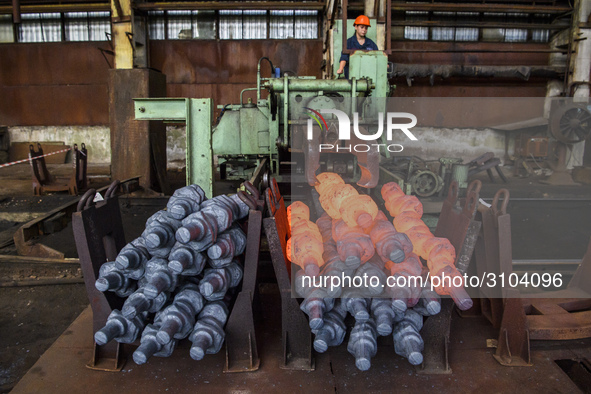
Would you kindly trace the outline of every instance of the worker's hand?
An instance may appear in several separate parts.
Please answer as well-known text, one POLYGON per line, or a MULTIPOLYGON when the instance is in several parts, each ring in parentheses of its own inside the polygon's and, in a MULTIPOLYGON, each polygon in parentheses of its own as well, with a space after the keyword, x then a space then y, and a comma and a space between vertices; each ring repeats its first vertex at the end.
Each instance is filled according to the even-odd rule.
POLYGON ((344 70, 344 68, 342 67, 337 70, 337 74, 343 74, 344 70))

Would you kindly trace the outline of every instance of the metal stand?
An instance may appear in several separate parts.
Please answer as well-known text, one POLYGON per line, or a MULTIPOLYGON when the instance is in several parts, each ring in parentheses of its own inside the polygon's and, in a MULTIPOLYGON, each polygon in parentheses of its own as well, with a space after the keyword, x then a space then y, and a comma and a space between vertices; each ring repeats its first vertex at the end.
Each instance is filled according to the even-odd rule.
MULTIPOLYGON (((74 235, 87 292, 93 313, 93 335, 106 324, 107 319, 112 310, 121 308, 123 300, 110 292, 104 293, 97 290, 95 286, 100 266, 107 261, 114 261, 118 253, 125 245, 124 235, 118 199, 115 193, 119 185, 119 181, 114 181, 105 193, 104 200, 95 205, 93 200, 97 190, 92 189, 88 190, 78 203, 77 210, 72 216, 72 223, 74 235)), ((121 359, 119 342, 112 341, 105 345, 100 346, 95 343, 92 360, 87 364, 88 368, 107 371, 120 371, 126 361, 121 359)))
MULTIPOLYGON (((506 211, 509 200, 509 191, 501 188, 495 195, 491 206, 487 208, 483 206, 479 208, 477 216, 482 222, 482 236, 478 239, 475 252, 476 274, 480 277, 486 273, 499 278, 499 274, 512 272, 512 258, 511 225, 510 216, 506 211), (502 197, 502 203, 499 208, 499 202, 502 197)), ((504 295, 501 288, 480 287, 481 296, 480 303, 482 314, 492 323, 495 328, 500 328, 503 311, 504 295)))
POLYGON ((248 219, 247 234, 247 244, 245 254, 244 271, 242 288, 236 299, 225 329, 226 333, 225 343, 226 355, 226 361, 223 372, 227 373, 255 371, 259 369, 260 363, 258 353, 253 312, 253 302, 257 289, 257 277, 262 225, 262 211, 264 207, 264 200, 259 200, 260 196, 258 192, 249 182, 245 182, 245 188, 253 194, 249 204, 250 208, 248 219))
POLYGON ((591 240, 586 253, 566 290, 543 293, 544 298, 522 298, 518 291, 507 292, 504 307, 497 350, 494 357, 500 364, 510 366, 531 366, 530 347, 530 340, 565 340, 587 338, 591 337, 591 294, 587 291, 591 278, 591 240))
POLYGON ((276 181, 272 178, 271 188, 266 189, 265 196, 266 202, 271 216, 263 220, 266 235, 268 242, 274 269, 281 295, 282 311, 282 332, 283 360, 281 368, 295 370, 315 370, 315 365, 312 356, 312 336, 307 319, 300 309, 296 298, 292 297, 289 263, 285 255, 287 236, 289 229, 285 205, 277 187, 276 181))
MULTIPOLYGON (((481 182, 476 180, 469 185, 465 202, 461 210, 456 208, 459 188, 458 183, 454 180, 450 186, 448 196, 444 202, 434 236, 448 238, 457 252, 456 267, 461 273, 465 273, 471 258, 476 242, 480 228, 480 223, 473 220, 478 205, 481 182)), ((421 332, 425 344, 423 356, 424 360, 422 365, 416 369, 419 374, 451 374, 448 355, 451 317, 454 305, 452 299, 443 299, 441 312, 434 316, 429 317, 426 321, 421 332)))

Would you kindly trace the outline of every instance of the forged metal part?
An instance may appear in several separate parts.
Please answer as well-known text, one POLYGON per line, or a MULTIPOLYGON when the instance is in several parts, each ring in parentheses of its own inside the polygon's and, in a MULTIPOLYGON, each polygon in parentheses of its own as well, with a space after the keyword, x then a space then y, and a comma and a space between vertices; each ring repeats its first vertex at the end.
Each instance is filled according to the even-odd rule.
POLYGON ((365 371, 369 369, 371 365, 371 358, 374 357, 377 352, 377 335, 375 323, 371 318, 365 322, 357 322, 351 332, 348 344, 347 349, 355 358, 356 367, 360 370, 365 371))
POLYGON ((314 349, 319 353, 323 353, 327 350, 329 346, 339 346, 343 341, 347 332, 347 327, 345 324, 345 317, 347 317, 347 311, 343 306, 341 299, 336 299, 334 305, 334 307, 324 315, 324 323, 320 329, 311 331, 315 334, 314 341, 314 349))
POLYGON ((354 272, 357 267, 353 269, 340 259, 334 242, 325 242, 324 245, 323 259, 325 260, 325 263, 320 274, 326 278, 327 283, 326 290, 329 297, 338 298, 342 293, 342 288, 343 284, 342 278, 345 277, 352 278, 354 272), (333 282, 332 277, 338 278, 338 281, 333 282), (340 286, 332 286, 337 283, 340 286))
POLYGON ((347 270, 345 264, 339 259, 335 259, 329 263, 325 264, 321 272, 321 276, 326 277, 327 289, 326 287, 327 296, 334 298, 338 298, 342 293, 342 277, 352 277, 353 270, 347 270), (333 281, 332 278, 338 278, 338 281, 335 279, 334 284, 338 284, 340 286, 333 286, 333 281))
POLYGON ((175 233, 181 225, 180 221, 175 219, 166 211, 159 211, 146 221, 146 227, 142 235, 145 240, 146 247, 151 256, 166 258, 175 243, 175 233))
POLYGON ((301 310, 309 316, 309 325, 312 330, 316 330, 323 326, 324 322, 324 316, 326 312, 331 310, 334 304, 334 298, 329 298, 326 292, 322 289, 314 289, 303 301, 300 306, 301 310))
POLYGON ((128 297, 135 289, 136 284, 130 280, 130 278, 126 276, 124 272, 116 267, 115 262, 106 262, 99 268, 99 277, 96 281, 95 284, 96 289, 102 292, 109 291, 116 292, 119 297, 128 297))
POLYGON ((339 310, 332 309, 324 315, 323 324, 321 328, 317 330, 312 330, 315 334, 314 343, 314 348, 318 353, 323 353, 327 350, 329 346, 339 346, 344 340, 346 333, 346 327, 344 321, 344 316, 341 315, 339 310))
POLYGON ((195 322, 195 317, 203 307, 203 299, 199 291, 199 287, 191 283, 184 285, 181 291, 177 293, 172 304, 162 311, 159 317, 160 326, 159 331, 156 335, 158 341, 163 345, 168 343, 174 339, 182 339, 188 336, 192 329, 195 322))
MULTIPOLYGON (((246 203, 241 200, 238 194, 234 194, 229 196, 229 199, 232 200, 237 207, 236 214, 234 220, 240 220, 247 217, 249 213, 250 208, 249 207, 246 203)), ((257 198, 259 197, 255 196, 253 197, 257 198)))
POLYGON ((139 288, 143 289, 148 283, 147 277, 143 276, 139 279, 138 280, 138 288, 139 288))
POLYGON ((200 313, 189 339, 193 344, 190 351, 191 358, 198 360, 202 360, 205 354, 215 354, 219 352, 225 338, 224 326, 228 318, 228 310, 225 303, 219 301, 206 304, 200 313))
POLYGON ((229 289, 238 286, 242 280, 243 270, 240 264, 234 262, 223 268, 218 269, 214 268, 205 269, 204 276, 199 283, 199 289, 204 298, 210 301, 215 301, 223 299, 229 289))
POLYGON ((144 288, 141 287, 130 295, 124 302, 121 312, 126 318, 131 319, 142 312, 146 312, 154 313, 160 310, 165 305, 169 298, 169 292, 162 292, 154 298, 148 298, 144 293, 144 288))
POLYGON ((370 236, 364 233, 361 227, 350 227, 342 220, 333 221, 333 238, 336 242, 338 253, 342 260, 350 267, 358 266, 370 259, 375 253, 375 248, 371 240, 370 236))
POLYGON ((222 325, 226 324, 229 314, 229 312, 226 300, 218 301, 210 302, 206 303, 200 312, 198 316, 198 320, 207 317, 211 317, 219 321, 222 325))
POLYGON ((113 310, 108 318, 105 326, 96 332, 94 336, 95 342, 99 345, 104 345, 114 339, 118 342, 123 343, 133 343, 138 337, 145 325, 145 321, 147 317, 147 313, 140 314, 131 319, 127 319, 119 310, 113 310))
POLYGON ((385 298, 373 298, 371 302, 371 315, 376 323, 376 327, 377 331, 380 336, 389 336, 392 332, 392 327, 395 316, 395 312, 392 308, 390 300, 385 298))
POLYGON ((224 268, 215 269, 215 268, 204 269, 204 276, 199 283, 199 289, 204 298, 210 301, 215 301, 222 300, 230 287, 231 281, 232 283, 231 271, 224 268))
POLYGON ((387 218, 384 213, 380 211, 377 216, 371 229, 368 233, 374 246, 375 244, 376 253, 384 262, 389 261, 396 263, 400 263, 404 261, 407 254, 411 253, 413 249, 413 246, 410 240, 404 233, 398 233, 392 223, 387 218))
POLYGON ((127 278, 139 281, 140 279, 144 277, 145 271, 145 263, 141 264, 138 268, 130 270, 122 270, 123 273, 127 278))
POLYGON ((185 244, 191 241, 196 241, 199 249, 204 250, 211 246, 215 242, 218 232, 218 224, 215 217, 203 209, 186 217, 182 222, 182 226, 177 231, 175 235, 177 241, 185 244))
POLYGON ((167 209, 170 213, 172 217, 178 220, 182 220, 190 214, 197 212, 200 208, 200 204, 206 199, 204 190, 198 185, 192 184, 176 190, 167 203, 167 209))
POLYGON ((304 299, 299 308, 309 317, 309 325, 312 330, 316 330, 323 326, 324 318, 323 320, 324 314, 332 309, 334 305, 334 298, 329 298, 326 290, 322 288, 314 287, 310 277, 310 287, 304 278, 307 277, 303 270, 298 270, 295 275, 295 287, 296 293, 304 299))
POLYGON ((138 287, 137 285, 137 281, 133 281, 128 279, 128 286, 121 289, 115 291, 115 293, 118 297, 125 298, 129 297, 134 292, 136 291, 138 287))
MULTIPOLYGON (((234 221, 237 220, 240 215, 240 209, 235 200, 225 195, 219 195, 202 204, 202 211, 203 211, 215 217, 218 227, 218 234, 229 228, 234 221)), ((236 198, 236 200, 241 202, 241 204, 245 205, 240 199, 236 198)))
POLYGON ((136 270, 146 263, 151 257, 148 251, 143 237, 138 237, 122 248, 116 258, 115 263, 117 267, 123 270, 136 270))
POLYGON ((249 209, 248 205, 239 198, 238 194, 233 194, 229 196, 225 195, 221 195, 217 196, 212 199, 208 200, 203 204, 202 208, 208 207, 213 204, 221 206, 225 206, 231 210, 232 214, 232 221, 240 220, 248 216, 249 209))
POLYGON ((360 293, 368 297, 375 297, 380 295, 384 292, 387 276, 383 269, 383 262, 378 258, 373 257, 355 271, 355 277, 359 277, 364 285, 364 287, 359 289, 360 293), (365 282, 367 282, 367 286, 365 286, 365 282))
POLYGON ((195 244, 193 241, 185 244, 177 242, 171 250, 168 260, 168 268, 174 273, 185 276, 195 276, 202 272, 207 260, 203 253, 199 250, 194 248, 195 244))
POLYGON ((136 364, 141 365, 146 363, 149 358, 153 356, 162 357, 169 357, 173 352, 178 341, 173 340, 164 345, 157 341, 158 325, 148 324, 142 333, 141 340, 141 344, 132 355, 133 359, 136 364))
MULTIPOLYGON (((341 259, 337 250, 337 246, 335 242, 331 243, 326 243, 324 246, 324 250, 323 257, 330 253, 331 258, 327 263, 331 262, 336 259, 341 261, 343 265, 343 270, 346 276, 353 276, 357 268, 361 265, 361 261, 358 259, 347 259, 343 260, 341 259)), ((341 264, 336 264, 339 266, 341 264)))
POLYGON ((421 292, 420 298, 418 303, 413 308, 414 311, 424 316, 432 316, 438 314, 441 310, 441 297, 434 291, 432 291, 428 288, 423 288, 421 292))
MULTIPOLYGON (((387 286, 385 291, 389 298, 391 302, 391 306, 395 313, 402 314, 408 309, 408 305, 407 300, 412 296, 410 287, 400 287, 393 285, 395 286, 387 286)), ((397 279, 393 279, 392 283, 396 284, 397 279)), ((401 275, 394 275, 393 278, 397 278, 401 275)))
POLYGON ((237 287, 241 283, 244 273, 242 265, 237 261, 239 260, 234 260, 233 262, 225 267, 223 268, 229 273, 230 282, 229 287, 232 288, 237 287))
POLYGON ((245 251, 247 238, 243 231, 237 226, 235 225, 218 236, 215 244, 210 247, 207 252, 210 261, 210 265, 214 268, 220 268, 229 264, 235 256, 241 255, 245 251))
POLYGON ((149 298, 155 298, 161 293, 167 291, 171 291, 175 289, 178 283, 178 275, 172 272, 168 267, 168 261, 161 258, 154 257, 146 263, 146 268, 145 277, 147 281, 144 287, 144 294, 149 298))
POLYGON ((423 316, 410 309, 405 312, 403 320, 396 324, 393 330, 393 334, 395 353, 404 357, 413 365, 420 365, 423 361, 422 351, 424 350, 424 341, 419 333, 423 323, 423 316))
POLYGON ((370 316, 369 312, 370 304, 370 299, 359 297, 358 293, 354 289, 348 288, 342 293, 341 301, 349 313, 354 317, 356 321, 361 323, 369 320, 370 316))

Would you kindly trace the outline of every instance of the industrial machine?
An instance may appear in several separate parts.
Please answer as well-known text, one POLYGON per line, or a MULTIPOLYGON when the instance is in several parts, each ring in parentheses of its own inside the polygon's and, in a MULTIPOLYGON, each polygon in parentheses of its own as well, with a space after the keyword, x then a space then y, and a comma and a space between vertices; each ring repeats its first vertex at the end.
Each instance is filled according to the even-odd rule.
POLYGON ((310 112, 325 109, 340 110, 352 119, 354 111, 358 113, 358 123, 363 132, 371 135, 372 127, 380 113, 385 113, 385 98, 389 95, 391 88, 388 82, 388 62, 386 54, 380 51, 357 51, 350 56, 350 79, 319 80, 314 77, 284 75, 280 77, 280 68, 276 68, 268 58, 260 58, 257 70, 257 87, 244 90, 256 90, 256 103, 251 102, 243 103, 241 94, 241 104, 223 106, 218 124, 213 125, 213 107, 211 99, 135 99, 136 120, 154 120, 185 121, 187 126, 187 183, 203 185, 207 195, 212 196, 214 174, 213 157, 217 156, 221 177, 228 179, 244 179, 260 176, 264 187, 269 174, 284 182, 290 181, 288 174, 305 174, 307 183, 314 183, 314 174, 319 167, 339 173, 350 180, 358 179, 358 184, 365 187, 376 187, 379 169, 379 152, 355 152, 345 149, 347 143, 353 144, 357 141, 355 136, 348 142, 337 141, 335 133, 337 119, 325 114, 325 128, 315 124, 312 140, 305 138, 310 112), (318 148, 319 144, 330 142, 334 148, 327 150, 321 163, 318 148), (262 63, 265 59, 270 65, 274 77, 262 77, 262 63))

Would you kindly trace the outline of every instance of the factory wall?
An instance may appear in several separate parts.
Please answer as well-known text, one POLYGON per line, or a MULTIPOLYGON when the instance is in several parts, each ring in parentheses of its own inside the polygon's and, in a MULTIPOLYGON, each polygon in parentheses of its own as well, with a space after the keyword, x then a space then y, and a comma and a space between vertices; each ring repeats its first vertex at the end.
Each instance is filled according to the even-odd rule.
MULTIPOLYGON (((85 142, 90 151, 90 162, 110 163, 108 116, 108 71, 113 61, 112 56, 100 50, 110 50, 107 42, 66 42, 68 43, 0 44, 0 125, 9 126, 11 141, 63 141, 67 144, 85 142)), ((152 68, 162 71, 167 76, 167 97, 212 97, 216 105, 239 104, 242 89, 256 87, 257 60, 265 55, 273 61, 274 66, 298 75, 321 76, 322 40, 163 40, 150 42, 150 63, 152 68)), ((548 65, 547 44, 535 44, 394 42, 390 61, 407 64, 516 65, 548 65), (497 52, 507 47, 508 53, 497 52)), ((395 81, 397 88, 394 94, 400 97, 545 97, 547 88, 547 80, 523 80, 436 78, 432 86, 428 78, 415 78, 410 85, 403 77, 395 81)), ((184 155, 184 127, 167 128, 167 149, 169 165, 181 166, 184 155)), ((504 143, 498 132, 465 130, 470 140, 478 141, 476 150, 500 152, 504 143)), ((467 141, 461 130, 454 130, 452 140, 467 141)), ((419 154, 441 157, 426 145, 419 154)), ((261 66, 263 76, 270 76, 270 66, 264 61, 261 66)), ((463 155, 466 150, 452 151, 458 144, 450 144, 450 155, 463 155)), ((255 98, 255 92, 245 92, 244 101, 255 98)), ((437 133, 442 131, 433 130, 434 141, 437 148, 437 133)))
MULTIPOLYGON (((110 163, 110 144, 108 102, 108 72, 113 62, 112 56, 100 50, 111 50, 107 42, 55 43, 0 44, 0 125, 8 125, 11 142, 62 141, 68 145, 85 142, 89 151, 89 160, 94 163, 110 163)), ((302 75, 311 75, 319 77, 322 58, 322 40, 230 40, 218 41, 188 40, 152 41, 150 46, 151 66, 167 75, 167 97, 213 97, 215 105, 239 104, 241 89, 256 87, 257 60, 262 56, 270 57, 276 67, 302 75)), ((184 158, 184 128, 169 127, 167 133, 167 148, 169 160, 177 163, 184 158)), ((262 72, 265 77, 270 75, 269 64, 263 61, 262 72)), ((254 92, 245 92, 245 100, 256 97, 254 92)))

